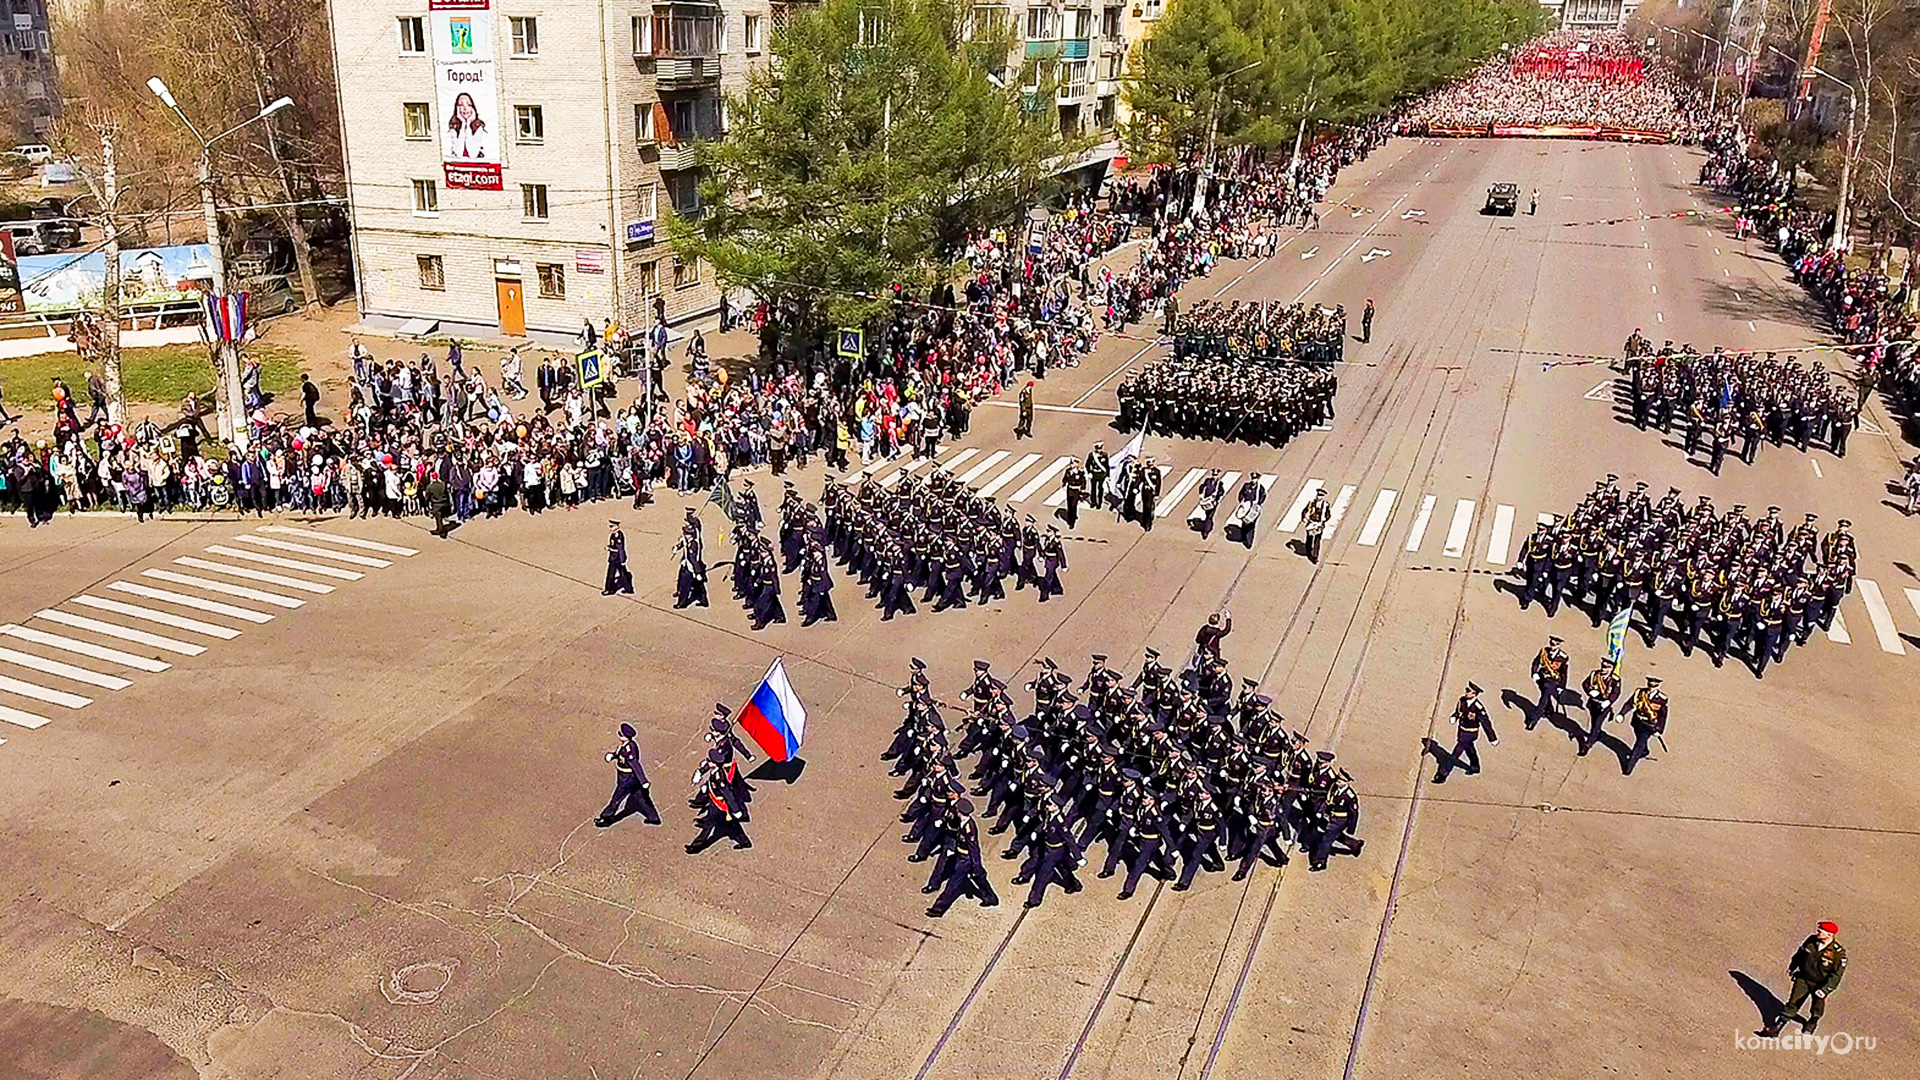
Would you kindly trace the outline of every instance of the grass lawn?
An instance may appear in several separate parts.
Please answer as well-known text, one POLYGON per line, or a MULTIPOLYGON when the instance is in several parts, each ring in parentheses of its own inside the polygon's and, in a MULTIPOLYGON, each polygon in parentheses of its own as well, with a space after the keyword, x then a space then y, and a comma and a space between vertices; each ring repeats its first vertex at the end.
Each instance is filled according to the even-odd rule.
MULTIPOLYGON (((122 356, 122 384, 128 403, 177 404, 193 391, 211 395, 215 375, 207 348, 196 343, 124 350, 122 356)), ((70 352, 0 360, 0 387, 4 387, 6 405, 11 409, 45 409, 51 406, 52 378, 61 376, 75 397, 84 418, 86 407, 85 368, 78 356, 70 352)), ((297 387, 301 364, 298 354, 283 348, 253 344, 244 348, 243 355, 261 359, 261 389, 270 394, 285 395, 297 387)))

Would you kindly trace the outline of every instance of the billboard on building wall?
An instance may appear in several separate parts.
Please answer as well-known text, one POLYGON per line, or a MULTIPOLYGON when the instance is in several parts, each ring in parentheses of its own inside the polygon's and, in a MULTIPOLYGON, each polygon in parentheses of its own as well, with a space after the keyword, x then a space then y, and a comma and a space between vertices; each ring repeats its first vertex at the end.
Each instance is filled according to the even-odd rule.
POLYGON ((431 32, 434 38, 433 63, 445 182, 450 189, 501 190, 503 133, 499 115, 494 48, 494 18, 487 0, 430 0, 431 32))
POLYGON ((19 314, 24 310, 18 269, 11 232, 0 231, 0 314, 19 314))

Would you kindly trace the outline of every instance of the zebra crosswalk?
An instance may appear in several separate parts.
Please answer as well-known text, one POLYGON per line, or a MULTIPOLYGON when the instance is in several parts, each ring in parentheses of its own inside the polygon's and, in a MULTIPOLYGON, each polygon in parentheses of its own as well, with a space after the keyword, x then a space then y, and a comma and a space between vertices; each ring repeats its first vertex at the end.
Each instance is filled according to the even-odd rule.
MULTIPOLYGON (((1403 557, 1425 554, 1439 565, 1500 570, 1510 566, 1524 546, 1532 522, 1553 523, 1556 513, 1488 499, 1479 491, 1408 491, 1312 478, 1276 493, 1276 475, 1261 476, 1270 506, 1285 504, 1270 530, 1280 536, 1299 533, 1314 493, 1324 487, 1329 492, 1330 514, 1322 536, 1325 543, 1346 542, 1357 548, 1397 547, 1403 557), (1359 522, 1357 529, 1347 523, 1350 516, 1359 522)), ((1059 508, 1066 503, 1061 477, 1076 457, 980 447, 947 447, 934 458, 900 458, 872 463, 837 478, 848 486, 870 479, 889 488, 908 476, 944 470, 983 494, 1016 506, 1059 508)), ((1877 582, 1862 577, 1848 607, 1863 615, 1881 652, 1904 657, 1908 648, 1893 606, 1877 582)), ((1197 505, 1205 469, 1161 465, 1162 495, 1155 508, 1156 518, 1184 515, 1197 505)), ((1221 476, 1226 495, 1220 512, 1231 510, 1243 473, 1235 470, 1221 476)), ((1841 645, 1854 643, 1843 619, 1837 616, 1828 637, 1841 645)), ((1905 588, 1904 595, 1915 619, 1920 621, 1920 589, 1905 588)))
POLYGON ((417 549, 309 529, 270 524, 230 538, 235 546, 214 543, 205 549, 210 558, 184 554, 171 560, 176 569, 149 567, 36 612, 17 623, 0 623, 0 725, 35 731, 58 717, 93 704, 99 691, 119 692, 146 676, 167 673, 176 663, 206 654, 211 644, 229 642, 335 591, 337 582, 361 581, 367 571, 393 566, 395 560, 420 554, 417 549))

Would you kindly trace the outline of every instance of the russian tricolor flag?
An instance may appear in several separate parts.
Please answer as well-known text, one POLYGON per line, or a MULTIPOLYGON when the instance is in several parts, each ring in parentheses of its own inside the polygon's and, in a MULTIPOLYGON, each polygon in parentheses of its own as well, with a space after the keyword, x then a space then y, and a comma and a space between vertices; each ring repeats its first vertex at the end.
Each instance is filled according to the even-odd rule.
POLYGON ((797 756, 803 740, 806 721, 806 711, 790 682, 781 658, 777 658, 751 697, 738 714, 741 725, 773 762, 786 762, 797 756))

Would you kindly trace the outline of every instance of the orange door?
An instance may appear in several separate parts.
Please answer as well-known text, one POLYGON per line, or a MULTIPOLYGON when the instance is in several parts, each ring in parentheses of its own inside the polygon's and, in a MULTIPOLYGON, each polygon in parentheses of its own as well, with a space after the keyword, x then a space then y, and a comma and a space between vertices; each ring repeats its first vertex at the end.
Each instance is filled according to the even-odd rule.
POLYGON ((511 337, 524 336, 526 330, 523 301, 522 282, 514 279, 496 279, 496 286, 499 322, 502 335, 511 337))

